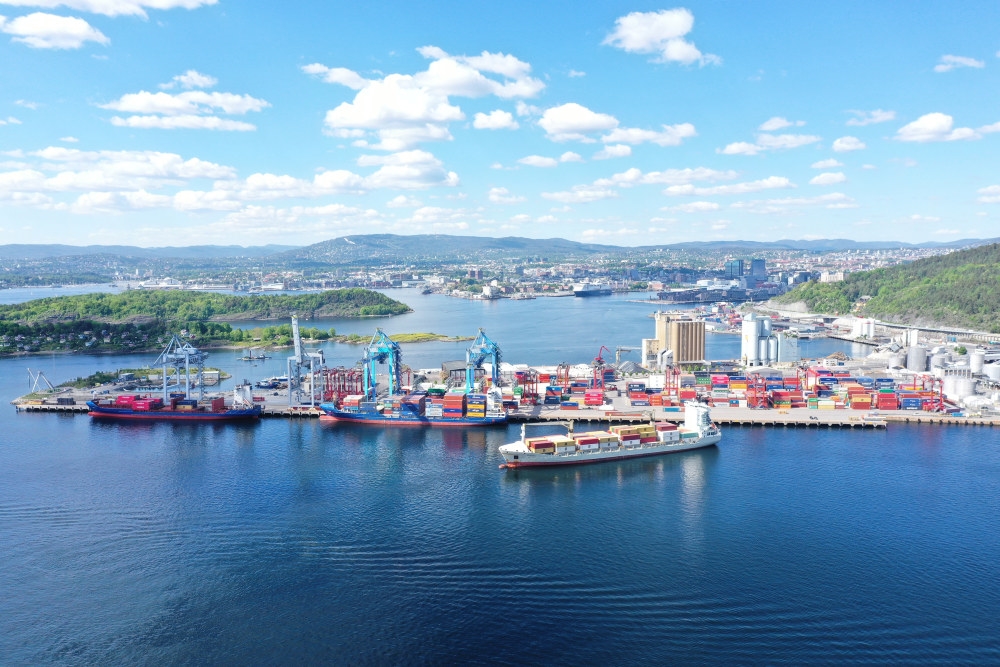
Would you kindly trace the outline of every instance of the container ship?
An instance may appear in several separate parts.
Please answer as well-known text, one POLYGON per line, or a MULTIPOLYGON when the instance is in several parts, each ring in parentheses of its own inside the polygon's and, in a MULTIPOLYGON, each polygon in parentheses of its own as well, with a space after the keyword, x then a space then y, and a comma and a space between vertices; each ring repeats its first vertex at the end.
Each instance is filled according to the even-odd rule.
POLYGON ((571 423, 567 425, 567 433, 563 435, 549 435, 531 438, 525 437, 525 425, 522 425, 520 441, 498 447, 506 463, 500 468, 512 468, 569 465, 623 460, 690 450, 716 445, 721 439, 721 431, 711 421, 708 406, 690 402, 685 405, 685 420, 682 426, 664 422, 640 425, 614 426, 608 431, 594 431, 583 433, 573 433, 571 423))
POLYGON ((187 399, 184 394, 171 395, 167 404, 160 398, 136 395, 121 395, 112 400, 102 401, 88 401, 89 414, 92 418, 126 420, 154 420, 196 422, 226 422, 256 420, 261 416, 261 407, 253 404, 248 387, 237 387, 234 391, 232 404, 227 407, 223 397, 214 398, 204 404, 195 399, 187 399))
POLYGON ((611 286, 603 283, 581 282, 573 285, 573 294, 578 297, 601 296, 612 295, 612 290, 611 286))
POLYGON ((380 400, 367 401, 363 395, 347 395, 338 403, 322 403, 319 408, 323 411, 320 420, 387 425, 448 427, 488 426, 506 423, 507 419, 502 403, 502 397, 498 391, 492 390, 485 393, 471 393, 461 389, 447 390, 433 387, 425 391, 418 391, 386 397, 380 400))

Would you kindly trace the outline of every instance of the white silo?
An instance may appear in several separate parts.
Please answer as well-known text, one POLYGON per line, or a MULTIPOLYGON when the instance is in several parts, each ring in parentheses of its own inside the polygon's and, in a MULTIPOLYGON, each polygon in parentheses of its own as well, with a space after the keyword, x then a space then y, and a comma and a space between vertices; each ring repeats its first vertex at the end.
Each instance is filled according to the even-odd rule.
POLYGON ((994 382, 1000 382, 1000 362, 992 362, 994 363, 985 364, 983 369, 985 373, 990 380, 994 382))
POLYGON ((975 349, 970 354, 969 360, 971 372, 975 374, 982 374, 984 371, 985 357, 985 351, 979 349, 975 349))
POLYGON ((912 372, 924 372, 927 368, 927 350, 922 346, 916 345, 910 347, 907 353, 906 362, 906 369, 912 372))

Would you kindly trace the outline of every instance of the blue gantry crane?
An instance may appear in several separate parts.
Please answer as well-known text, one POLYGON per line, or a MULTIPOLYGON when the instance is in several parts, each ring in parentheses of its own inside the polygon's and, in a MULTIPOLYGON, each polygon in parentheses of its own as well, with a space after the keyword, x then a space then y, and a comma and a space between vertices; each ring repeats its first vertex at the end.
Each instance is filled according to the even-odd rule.
POLYGON ((399 344, 389 338, 379 327, 364 351, 362 387, 365 399, 369 401, 375 400, 377 395, 377 373, 379 364, 385 363, 388 368, 388 387, 390 396, 397 393, 402 386, 401 375, 401 352, 399 344))
POLYGON ((476 369, 481 367, 488 357, 491 362, 491 379, 493 386, 498 386, 500 377, 499 368, 502 356, 499 346, 487 336, 481 327, 476 338, 467 350, 466 357, 466 382, 465 386, 467 393, 474 390, 476 369))

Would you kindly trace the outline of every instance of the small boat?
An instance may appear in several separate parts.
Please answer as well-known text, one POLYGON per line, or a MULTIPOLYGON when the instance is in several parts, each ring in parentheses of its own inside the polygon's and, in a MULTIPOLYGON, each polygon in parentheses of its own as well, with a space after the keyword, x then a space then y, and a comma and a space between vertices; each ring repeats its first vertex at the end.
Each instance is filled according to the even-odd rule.
POLYGON ((245 361, 254 361, 263 360, 271 358, 270 356, 265 354, 262 352, 256 355, 253 352, 253 348, 250 348, 244 356, 240 357, 240 360, 245 361))

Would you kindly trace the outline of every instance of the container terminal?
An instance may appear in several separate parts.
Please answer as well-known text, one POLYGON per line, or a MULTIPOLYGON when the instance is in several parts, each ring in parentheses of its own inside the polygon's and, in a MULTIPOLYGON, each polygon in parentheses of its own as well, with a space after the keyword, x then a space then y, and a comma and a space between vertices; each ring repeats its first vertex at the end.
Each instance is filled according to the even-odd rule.
MULTIPOLYGON (((788 359, 791 338, 775 333, 767 318, 751 316, 742 322, 743 359, 724 362, 704 360, 704 323, 657 313, 656 338, 643 340, 641 348, 617 346, 613 363, 610 350, 602 346, 590 364, 535 366, 503 362, 499 346, 481 332, 463 361, 445 362, 440 369, 410 369, 403 364, 401 351, 378 329, 357 367, 327 367, 322 351, 306 352, 298 335, 297 320, 293 318, 294 353, 287 360, 287 375, 256 383, 251 399, 263 417, 338 417, 352 422, 351 415, 378 416, 375 422, 392 425, 415 420, 419 425, 464 425, 575 420, 614 423, 649 421, 683 421, 683 402, 696 401, 711 407, 717 424, 752 426, 879 428, 891 422, 1000 425, 1000 416, 990 413, 1000 396, 989 391, 1000 387, 1000 353, 977 348, 964 355, 921 344, 914 330, 903 332, 904 340, 880 346, 869 356, 853 360, 839 353, 820 360, 788 359), (642 349, 643 364, 621 360, 621 352, 642 349), (505 418, 483 420, 486 413, 505 418)), ((126 392, 117 384, 83 390, 53 388, 41 373, 32 374, 33 392, 12 402, 19 412, 88 413, 86 403, 99 394, 106 401, 156 405, 154 392, 176 399, 180 387, 190 399, 192 385, 200 388, 200 399, 215 410, 228 409, 220 392, 206 394, 198 372, 174 360, 174 376, 165 367, 160 385, 144 395, 126 392)), ((192 349, 193 359, 203 364, 204 354, 192 349)))

